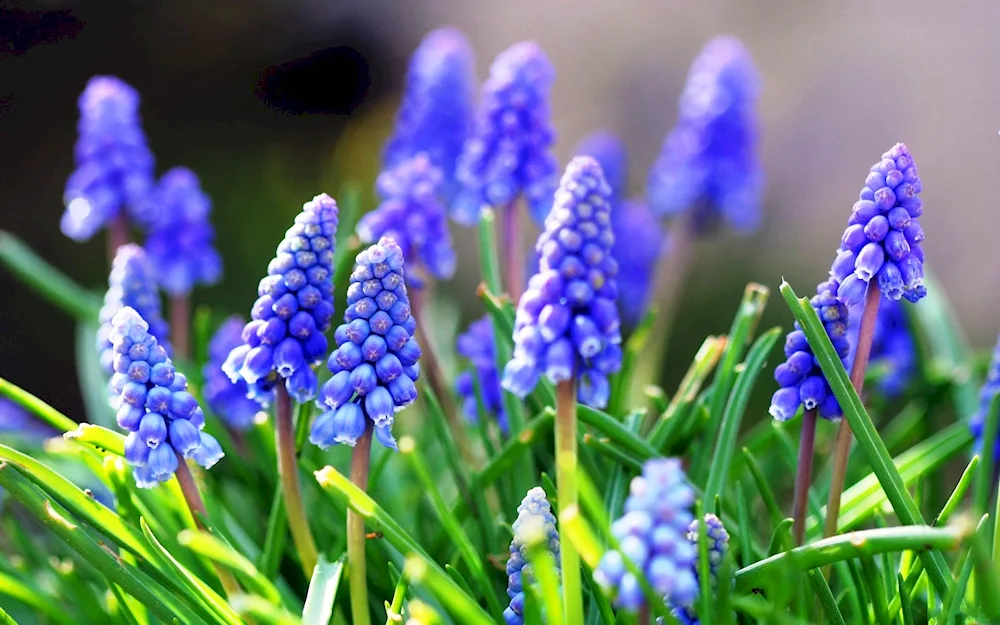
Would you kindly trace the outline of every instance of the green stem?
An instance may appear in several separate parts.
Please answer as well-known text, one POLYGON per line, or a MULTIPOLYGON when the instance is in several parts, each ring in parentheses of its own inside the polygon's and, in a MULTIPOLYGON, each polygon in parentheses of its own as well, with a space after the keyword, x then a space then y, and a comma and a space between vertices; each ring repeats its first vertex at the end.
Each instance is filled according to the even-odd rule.
MULTIPOLYGON (((557 411, 555 429, 555 444, 558 504, 560 512, 570 509, 576 509, 578 501, 577 466, 577 437, 576 384, 575 380, 560 382, 557 386, 557 411)), ((584 623, 579 554, 571 541, 565 541, 561 546, 561 566, 563 577, 566 623, 584 623)))
POLYGON ((311 579, 315 567, 318 560, 317 551, 305 512, 296 459, 295 437, 292 413, 291 399, 283 383, 278 383, 275 387, 275 435, 278 470, 285 500, 285 507, 288 524, 306 579, 311 579))
MULTIPOLYGON (((370 625, 370 616, 368 605, 365 552, 366 542, 364 518, 352 509, 348 509, 347 518, 347 548, 350 598, 351 602, 352 622, 356 625, 370 625)), ((352 452, 350 468, 350 482, 362 491, 367 491, 373 428, 373 422, 366 419, 366 429, 364 435, 359 439, 352 452)))
MULTIPOLYGON (((860 397, 863 388, 864 380, 873 341, 881 292, 877 285, 869 284, 866 295, 855 351, 855 358, 852 366, 850 378, 852 386, 860 397)), ((837 531, 839 517, 841 497, 844 489, 852 436, 851 427, 848 419, 842 419, 837 439, 832 480, 828 498, 827 513, 824 529, 824 536, 833 536, 837 531)))

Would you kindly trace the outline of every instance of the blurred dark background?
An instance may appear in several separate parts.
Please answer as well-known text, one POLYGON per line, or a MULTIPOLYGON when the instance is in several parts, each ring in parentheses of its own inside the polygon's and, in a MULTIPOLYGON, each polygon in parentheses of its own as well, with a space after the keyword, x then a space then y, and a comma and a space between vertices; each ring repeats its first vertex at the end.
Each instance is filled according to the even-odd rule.
MULTIPOLYGON (((500 3, 445 1, 188 0, 156 3, 41 0, 0 5, 0 227, 16 233, 63 271, 97 292, 106 289, 107 267, 102 236, 78 245, 59 232, 63 186, 73 166, 77 97, 91 74, 116 74, 140 90, 144 125, 160 173, 177 164, 192 167, 213 199, 217 241, 225 263, 224 284, 195 292, 195 301, 216 311, 247 313, 274 246, 303 202, 322 190, 337 196, 348 182, 359 184, 365 208, 370 208, 382 142, 388 137, 409 54, 427 31, 447 23, 466 30, 476 49, 480 80, 496 54, 515 41, 534 38, 546 49, 558 72, 552 103, 563 163, 578 140, 592 129, 607 128, 618 132, 630 146, 632 192, 641 192, 646 173, 676 117, 676 102, 689 64, 709 37, 728 32, 741 37, 757 61, 764 87, 759 106, 768 186, 762 229, 749 239, 723 233, 698 245, 683 292, 664 371, 671 389, 705 335, 725 332, 746 282, 754 279, 775 289, 763 327, 792 323, 775 291, 784 275, 804 295, 826 274, 848 213, 870 165, 897 140, 909 143, 924 180, 928 258, 975 346, 987 347, 1000 327, 1000 252, 996 246, 995 187, 1000 155, 1000 79, 997 69, 1000 45, 995 33, 1000 4, 984 1, 942 5, 928 0, 913 2, 766 3, 741 0, 695 3, 632 0, 625 5, 599 0, 500 3)), ((73 322, 0 270, 0 373, 79 419, 83 408, 74 370, 73 322)), ((482 314, 474 296, 477 274, 473 232, 455 231, 461 267, 457 278, 436 288, 445 312, 439 333, 454 336, 453 326, 482 314)), ((771 385, 764 382, 749 421, 763 418, 771 385)))

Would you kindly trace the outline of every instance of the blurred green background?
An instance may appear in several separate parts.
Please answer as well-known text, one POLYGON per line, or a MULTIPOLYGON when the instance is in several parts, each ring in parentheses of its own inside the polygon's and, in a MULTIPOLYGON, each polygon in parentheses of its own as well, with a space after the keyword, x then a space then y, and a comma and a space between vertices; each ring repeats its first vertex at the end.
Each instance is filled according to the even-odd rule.
MULTIPOLYGON (((226 266, 223 285, 195 291, 194 300, 218 312, 246 314, 277 241, 303 202, 322 190, 337 197, 350 182, 359 186, 366 209, 373 206, 372 186, 402 87, 408 55, 427 31, 448 23, 465 30, 474 44, 481 80, 494 56, 516 40, 537 39, 559 72, 552 100, 560 161, 565 162, 579 138, 601 127, 618 132, 630 146, 632 192, 641 192, 646 174, 676 116, 676 102, 689 64, 709 37, 729 31, 743 39, 762 72, 762 154, 768 179, 763 225, 756 236, 741 239, 724 232, 698 245, 680 297, 664 373, 666 388, 672 389, 706 334, 726 332, 746 282, 759 281, 775 290, 784 276, 804 295, 825 276, 845 221, 870 164, 897 140, 910 144, 924 181, 928 258, 975 345, 985 347, 995 336, 1000 291, 988 287, 1000 280, 992 188, 1000 158, 1000 85, 989 62, 1000 55, 994 29, 1000 6, 986 0, 945 6, 928 0, 872 4, 859 1, 798 5, 731 0, 703 3, 632 0, 625 5, 599 0, 573 2, 348 1, 270 0, 145 3, 54 0, 31 0, 0 10, 0 227, 15 232, 63 271, 97 292, 106 288, 107 266, 102 238, 80 245, 62 236, 58 227, 63 186, 73 166, 77 96, 93 73, 114 73, 140 90, 145 128, 160 173, 177 164, 194 168, 213 200, 217 242, 226 266)), ((0 271, 0 373, 78 419, 84 418, 73 362, 73 322, 0 271)), ((434 291, 441 302, 454 303, 463 324, 483 313, 474 296, 477 275, 474 232, 455 230, 460 274, 434 291)), ((791 317, 775 293, 761 327, 790 326, 791 317)), ((763 419, 772 384, 761 383, 747 422, 763 419)), ((449 342, 455 333, 450 322, 434 332, 449 342)))

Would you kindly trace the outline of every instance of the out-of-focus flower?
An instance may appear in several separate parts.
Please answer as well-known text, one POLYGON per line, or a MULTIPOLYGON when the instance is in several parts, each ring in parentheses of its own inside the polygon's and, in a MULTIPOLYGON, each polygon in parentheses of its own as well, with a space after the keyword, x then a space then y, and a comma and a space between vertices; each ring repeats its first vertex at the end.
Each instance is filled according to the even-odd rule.
POLYGON ((456 164, 471 128, 474 108, 475 66, 473 50, 466 36, 456 28, 442 28, 429 32, 411 58, 402 102, 397 115, 393 134, 385 147, 384 168, 390 170, 419 153, 427 153, 431 163, 441 171, 443 177, 440 190, 444 202, 450 207, 453 218, 460 223, 471 224, 478 219, 479 202, 456 178, 456 164))
POLYGON ((0 434, 11 433, 34 439, 47 437, 54 434, 53 430, 10 400, 0 397, 0 434))
POLYGON ((251 426, 260 408, 257 402, 249 398, 247 384, 242 378, 232 381, 225 373, 222 368, 231 351, 243 343, 242 332, 245 322, 238 316, 234 315, 230 317, 219 327, 208 346, 208 360, 203 369, 203 396, 208 405, 227 425, 236 430, 246 430, 251 426))
POLYGON ((485 411, 496 418, 502 432, 506 434, 508 430, 508 423, 504 412, 499 375, 496 367, 495 342, 494 330, 490 318, 486 316, 472 323, 466 332, 460 335, 457 340, 457 351, 459 355, 469 360, 472 366, 472 371, 464 371, 457 376, 455 383, 457 393, 462 399, 463 414, 473 423, 478 423, 478 406, 476 390, 477 386, 485 411))
MULTIPOLYGON (((717 578, 719 568, 728 551, 729 535, 722 522, 716 515, 709 513, 704 515, 705 530, 708 546, 709 571, 711 579, 711 588, 716 590, 718 582, 717 578)), ((699 621, 694 611, 693 604, 672 606, 672 613, 682 625, 698 625, 699 621)), ((687 538, 695 548, 697 554, 700 528, 698 521, 694 520, 688 528, 687 538)), ((700 584, 697 557, 693 567, 696 583, 700 584)))
MULTIPOLYGON (((982 453, 984 434, 984 429, 993 398, 1000 390, 1000 338, 998 338, 987 375, 980 392, 980 403, 979 410, 970 418, 970 428, 975 438, 974 447, 977 453, 982 453)), ((997 432, 993 452, 995 460, 1000 460, 1000 432, 997 432)))
POLYGON ((306 402, 316 397, 317 377, 311 366, 320 363, 329 346, 324 333, 329 329, 334 312, 333 297, 333 265, 335 238, 338 221, 338 209, 334 200, 326 194, 320 194, 304 204, 292 227, 288 229, 268 267, 268 275, 259 282, 258 297, 251 310, 251 320, 242 331, 243 344, 233 349, 223 365, 223 370, 235 382, 242 378, 247 384, 249 395, 263 405, 269 404, 274 385, 283 378, 289 395, 299 402, 306 402))
POLYGON ((137 487, 150 488, 170 479, 178 468, 178 457, 192 458, 207 470, 225 455, 216 439, 204 432, 204 415, 196 400, 187 390, 187 381, 184 375, 177 372, 166 351, 149 331, 148 325, 134 309, 126 306, 116 313, 112 321, 111 339, 114 355, 114 372, 110 385, 120 396, 120 406, 116 415, 119 426, 128 431, 125 441, 125 458, 132 467, 137 487))
POLYGON ((918 218, 922 215, 921 182, 908 148, 901 142, 882 155, 882 160, 872 166, 848 222, 833 270, 834 277, 841 283, 837 295, 847 306, 852 307, 861 302, 870 281, 876 278, 878 287, 886 298, 897 301, 902 297, 913 303, 925 296, 922 242, 925 236, 918 218))
POLYGON ((580 156, 571 161, 556 193, 555 202, 536 247, 540 257, 539 272, 530 279, 527 290, 520 299, 515 319, 513 359, 505 366, 502 383, 504 388, 522 398, 532 391, 543 373, 553 384, 573 379, 579 379, 578 399, 589 406, 604 407, 607 403, 611 389, 607 377, 621 368, 620 326, 616 304, 618 267, 611 253, 614 241, 610 215, 610 188, 604 180, 600 166, 592 157, 580 156))
POLYGON ((685 535, 693 518, 691 510, 695 497, 693 489, 688 485, 680 463, 676 458, 649 460, 643 467, 642 475, 633 478, 625 505, 625 514, 612 524, 611 530, 619 544, 619 549, 606 552, 594 573, 594 579, 621 609, 635 611, 647 604, 638 580, 627 568, 626 559, 642 572, 654 590, 673 605, 691 605, 696 597, 698 589, 693 567, 698 552, 685 535))
POLYGON ((481 100, 470 137, 458 162, 458 176, 460 181, 478 194, 479 203, 495 207, 513 209, 512 205, 517 196, 523 196, 536 223, 542 223, 549 211, 557 179, 557 163, 551 151, 555 139, 549 103, 551 88, 555 75, 554 69, 540 46, 534 42, 519 42, 500 54, 491 66, 490 75, 483 86, 481 100))
POLYGON ((348 290, 344 321, 333 334, 338 347, 329 355, 328 366, 333 376, 324 384, 318 404, 326 410, 311 424, 310 441, 323 449, 341 442, 353 446, 364 434, 370 420, 377 438, 386 448, 397 449, 391 431, 396 412, 411 404, 417 397, 415 382, 419 376, 420 347, 414 337, 416 322, 412 316, 404 278, 402 249, 391 238, 382 238, 379 242, 358 254, 348 290))
POLYGON ((165 291, 172 296, 188 295, 196 284, 210 285, 218 282, 221 275, 221 259, 214 247, 214 229, 210 221, 211 201, 202 190, 197 176, 189 169, 182 167, 174 167, 162 176, 152 197, 150 233, 145 246, 158 280, 165 291))
POLYGON ((755 106, 759 90, 759 76, 749 53, 739 40, 731 36, 719 36, 709 42, 692 65, 679 104, 679 118, 676 126, 666 137, 661 154, 650 171, 647 190, 651 206, 660 216, 675 217, 688 210, 692 211, 692 225, 697 232, 706 231, 723 218, 738 231, 752 231, 759 223, 761 198, 764 180, 758 153, 758 122, 755 106))
POLYGON ((65 235, 80 242, 86 240, 126 210, 140 224, 146 221, 140 210, 153 185, 154 159, 148 147, 138 112, 139 96, 135 89, 114 76, 93 76, 78 100, 80 116, 75 154, 76 168, 67 181, 64 197, 66 208, 59 225, 65 235))
POLYGON ((534 582, 529 559, 529 550, 533 545, 542 543, 554 559, 557 571, 560 563, 560 541, 555 519, 544 490, 540 487, 534 487, 528 491, 518 508, 518 516, 513 525, 514 536, 509 548, 510 555, 506 567, 508 582, 507 593, 511 601, 504 612, 505 625, 524 625, 523 613, 525 596, 525 588, 534 582))

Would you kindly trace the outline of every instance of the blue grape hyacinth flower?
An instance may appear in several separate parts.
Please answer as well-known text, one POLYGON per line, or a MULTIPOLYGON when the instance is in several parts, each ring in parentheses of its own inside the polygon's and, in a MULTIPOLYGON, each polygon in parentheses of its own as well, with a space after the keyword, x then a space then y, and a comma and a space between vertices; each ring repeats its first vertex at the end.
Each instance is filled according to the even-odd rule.
POLYGON ((457 394, 462 400, 463 413, 470 422, 478 423, 479 416, 478 412, 477 387, 485 411, 490 415, 495 417, 500 428, 504 434, 508 433, 508 424, 503 405, 499 375, 496 367, 495 335, 491 319, 487 316, 472 323, 465 333, 459 335, 457 341, 457 351, 459 355, 469 360, 472 366, 472 371, 464 371, 456 377, 455 385, 457 394))
MULTIPOLYGON (((379 174, 376 187, 383 201, 375 210, 366 214, 358 223, 357 232, 361 242, 371 244, 385 236, 394 239, 401 249, 408 267, 422 266, 428 274, 439 279, 447 279, 453 275, 456 267, 456 258, 448 228, 446 208, 437 195, 442 181, 442 171, 432 164, 426 153, 420 153, 379 174)), ((411 274, 411 286, 419 287, 411 274)))
POLYGON ((203 396, 210 409, 230 427, 238 431, 249 429, 260 410, 259 404, 248 396, 247 382, 241 378, 233 382, 223 370, 223 366, 231 351, 243 344, 242 333, 245 323, 239 316, 235 315, 225 320, 220 326, 210 341, 208 347, 208 360, 203 368, 203 396))
POLYGON ((415 383, 419 377, 420 348, 415 338, 416 322, 412 315, 404 278, 403 251, 394 240, 384 237, 376 244, 358 254, 348 290, 344 322, 334 332, 337 348, 329 355, 328 366, 333 376, 324 384, 318 404, 324 411, 312 424, 309 441, 324 449, 339 443, 353 446, 365 433, 370 421, 378 441, 390 449, 398 448, 391 432, 396 413, 415 401, 417 394, 415 383))
POLYGON ((292 227, 287 230, 268 266, 268 275, 258 284, 258 297, 251 310, 251 320, 242 331, 243 344, 232 350, 222 368, 234 383, 242 378, 247 384, 249 395, 263 405, 268 405, 275 384, 283 379, 289 396, 301 403, 314 399, 317 388, 317 377, 311 366, 321 362, 329 347, 325 334, 329 328, 334 313, 333 294, 333 264, 338 215, 337 203, 327 194, 320 194, 304 204, 292 227))
MULTIPOLYGON (((776 367, 774 376, 780 387, 772 396, 769 413, 775 420, 786 421, 794 417, 800 406, 807 410, 818 409, 819 416, 831 420, 839 420, 842 415, 840 407, 815 359, 813 352, 797 321, 793 331, 787 335, 784 350, 786 361, 776 367)), ((850 348, 848 336, 848 308, 836 298, 838 284, 833 277, 817 286, 817 293, 810 301, 819 316, 842 362, 848 357, 850 348)))
POLYGON ((191 458, 208 470, 225 455, 216 439, 203 431, 205 423, 203 412, 195 398, 187 390, 187 381, 184 375, 177 372, 166 351, 149 331, 149 326, 133 308, 125 307, 117 312, 112 321, 111 341, 114 353, 114 374, 111 381, 112 387, 121 397, 117 417, 118 425, 129 432, 125 439, 125 458, 132 467, 137 487, 150 488, 171 478, 179 467, 179 458, 191 458))
POLYGON ((693 63, 680 99, 677 126, 666 136, 661 154, 649 173, 647 191, 652 210, 665 217, 676 217, 691 210, 691 225, 695 232, 706 232, 723 218, 738 231, 752 231, 758 226, 764 178, 758 152, 758 121, 755 106, 759 91, 759 76, 748 50, 733 36, 720 36, 711 40, 693 63))
POLYGON ((635 327, 647 311, 659 258, 668 250, 667 237, 656 215, 645 201, 638 199, 624 200, 627 190, 627 153, 625 146, 617 136, 610 132, 600 131, 588 135, 577 145, 576 154, 591 156, 600 164, 606 180, 611 188, 611 219, 615 242, 611 252, 619 267, 618 277, 619 303, 622 322, 626 327, 635 327))
POLYGON ((647 603, 639 582, 624 563, 629 560, 645 577, 656 592, 674 605, 691 605, 698 594, 698 586, 693 569, 698 549, 685 537, 693 517, 691 510, 696 494, 688 484, 679 460, 659 458, 644 463, 641 476, 633 477, 623 516, 612 523, 611 530, 620 548, 605 553, 594 573, 594 580, 612 599, 615 605, 623 610, 636 611, 647 603))
POLYGON ((466 36, 456 28, 441 28, 428 33, 411 57, 402 101, 396 119, 393 134, 387 143, 384 154, 384 169, 390 170, 419 153, 425 153, 432 164, 440 170, 443 178, 440 193, 455 220, 464 224, 473 224, 478 218, 479 205, 474 196, 456 177, 457 162, 471 129, 475 94, 475 61, 472 48, 466 36))
POLYGON ((513 525, 514 534, 509 549, 510 555, 506 565, 508 580, 507 593, 510 599, 509 606, 505 609, 503 614, 506 625, 523 625, 524 621, 523 615, 525 596, 525 588, 534 582, 527 552, 531 546, 540 542, 544 544, 547 550, 553 557, 558 572, 560 558, 560 541, 555 519, 544 490, 540 487, 534 487, 527 492, 517 510, 518 516, 513 525))
MULTIPOLYGON (((908 324, 902 302, 890 300, 880 302, 870 355, 870 365, 880 369, 882 373, 877 382, 877 389, 890 398, 899 396, 914 378, 917 372, 917 357, 916 346, 908 324)), ((860 324, 860 310, 858 314, 850 314, 848 329, 849 336, 852 342, 852 350, 847 362, 853 364, 855 344, 860 324)))
MULTIPOLYGON (((992 401, 995 395, 1000 392, 1000 336, 994 349, 987 375, 980 392, 980 401, 979 410, 970 418, 970 429, 975 438, 974 447, 976 453, 982 453, 984 434, 984 429, 992 401)), ((1000 431, 996 435, 993 452, 995 460, 1000 460, 1000 431)))
POLYGON ((67 181, 64 196, 66 208, 60 223, 63 233, 74 240, 83 241, 90 239, 96 232, 127 211, 140 225, 146 221, 141 212, 141 207, 153 185, 154 160, 142 128, 138 111, 139 96, 136 90, 118 78, 111 76, 93 76, 78 100, 80 115, 77 140, 74 151, 76 168, 67 181))
POLYGON ((222 268, 221 259, 214 247, 214 229, 210 221, 211 201, 202 190, 197 176, 189 169, 182 167, 174 167, 162 176, 152 197, 150 212, 150 232, 145 246, 160 285, 171 296, 188 295, 196 284, 209 285, 219 281, 222 268))
MULTIPOLYGON (((711 589, 716 590, 718 583, 718 575, 720 566, 728 551, 729 545, 729 535, 722 522, 716 515, 709 513, 704 515, 705 530, 708 548, 709 572, 711 580, 711 589)), ((698 625, 699 621, 693 609, 694 603, 686 605, 673 605, 671 612, 681 625, 698 625)), ((688 527, 687 538, 697 552, 699 539, 700 525, 695 518, 688 527)), ((697 558, 701 556, 696 556, 696 561, 692 567, 696 583, 700 584, 700 576, 697 558)))
POLYGON ((112 319, 123 307, 130 307, 140 314, 149 327, 149 332, 158 340, 160 345, 170 354, 170 345, 168 341, 169 328, 161 313, 161 301, 154 275, 152 263, 142 248, 134 244, 127 244, 117 250, 109 277, 109 287, 99 314, 99 327, 95 344, 100 355, 101 367, 109 377, 113 372, 113 353, 110 338, 112 331, 112 319))
POLYGON ((591 157, 581 156, 570 161, 556 194, 554 205, 536 245, 540 258, 539 271, 529 280, 528 288, 519 301, 515 321, 513 358, 504 369, 502 387, 520 397, 526 397, 544 374, 553 384, 574 379, 579 379, 578 399, 583 403, 600 408, 608 403, 610 388, 608 376, 621 368, 621 333, 616 303, 618 266, 611 253, 614 241, 611 225, 610 189, 605 181, 599 164, 591 157))
POLYGON ((906 299, 913 303, 925 296, 922 242, 925 237, 918 218, 922 215, 921 182, 911 154, 905 144, 899 143, 882 156, 882 160, 872 166, 848 222, 832 274, 841 282, 837 296, 850 308, 862 301, 869 283, 874 279, 882 294, 890 300, 906 299))
POLYGON ((466 143, 458 164, 459 180, 478 194, 480 204, 513 210, 513 203, 518 196, 523 197, 535 222, 541 224, 550 210, 553 192, 556 186, 558 165, 551 151, 556 136, 551 121, 550 94, 555 75, 554 69, 541 47, 536 42, 519 42, 498 55, 482 88, 481 102, 475 117, 471 135, 466 143))

